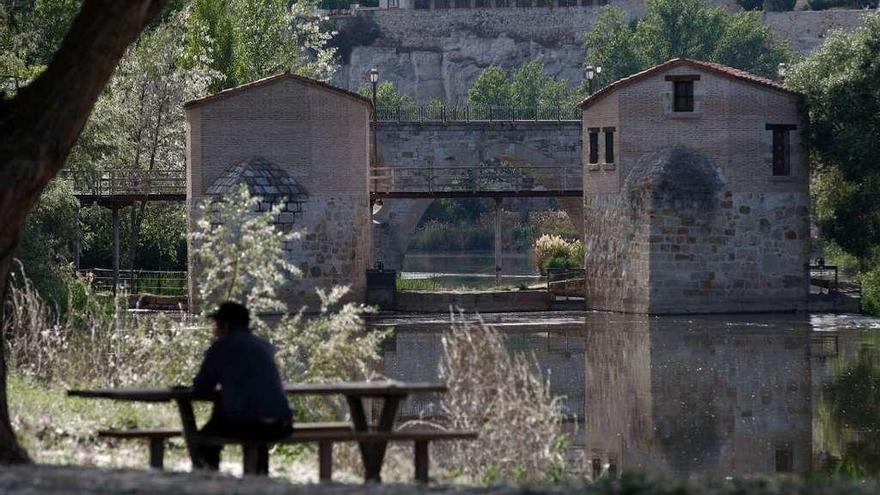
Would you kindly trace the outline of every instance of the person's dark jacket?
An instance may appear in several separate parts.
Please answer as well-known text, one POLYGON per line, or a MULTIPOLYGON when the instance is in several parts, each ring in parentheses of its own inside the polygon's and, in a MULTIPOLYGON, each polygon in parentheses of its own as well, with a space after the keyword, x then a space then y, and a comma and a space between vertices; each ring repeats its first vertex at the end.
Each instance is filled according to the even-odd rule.
POLYGON ((290 420, 292 414, 274 358, 275 350, 269 342, 252 334, 249 330, 234 330, 227 335, 216 340, 206 352, 203 362, 193 384, 193 394, 198 397, 209 397, 220 385, 220 398, 215 404, 214 415, 222 419, 235 421, 272 420, 290 420))

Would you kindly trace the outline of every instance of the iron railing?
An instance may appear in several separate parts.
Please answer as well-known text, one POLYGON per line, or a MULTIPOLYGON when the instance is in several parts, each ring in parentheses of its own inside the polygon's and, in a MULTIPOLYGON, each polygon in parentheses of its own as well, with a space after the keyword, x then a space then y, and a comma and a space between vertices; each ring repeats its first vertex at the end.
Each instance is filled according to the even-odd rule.
POLYGON ((547 268, 547 285, 548 291, 551 290, 553 285, 556 284, 574 281, 581 281, 585 279, 585 268, 547 268))
POLYGON ((107 171, 87 171, 75 170, 65 171, 61 176, 72 181, 75 194, 100 197, 134 195, 140 196, 163 195, 186 195, 186 178, 184 169, 143 170, 139 169, 115 169, 107 171))
POLYGON ((370 177, 371 191, 375 193, 395 193, 406 192, 410 193, 475 192, 558 191, 582 190, 582 173, 580 167, 531 167, 490 166, 486 167, 372 167, 370 177))
POLYGON ((446 122, 513 121, 581 121, 581 111, 578 107, 558 106, 535 106, 531 107, 517 106, 464 105, 428 104, 430 105, 421 105, 378 106, 376 110, 377 120, 381 122, 446 122))
MULTIPOLYGON (((173 296, 185 295, 187 291, 187 271, 179 271, 135 270, 119 270, 119 290, 132 294, 147 294, 173 296)), ((89 269, 78 270, 78 274, 86 276, 90 278, 93 286, 96 290, 112 292, 114 283, 114 273, 112 269, 93 268, 89 269)))

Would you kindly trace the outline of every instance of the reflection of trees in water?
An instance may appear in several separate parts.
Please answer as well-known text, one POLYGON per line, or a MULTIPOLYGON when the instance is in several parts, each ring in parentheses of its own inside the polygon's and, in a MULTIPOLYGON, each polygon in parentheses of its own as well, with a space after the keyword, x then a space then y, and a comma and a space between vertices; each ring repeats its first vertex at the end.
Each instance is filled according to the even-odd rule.
POLYGON ((880 475, 880 334, 873 332, 861 335, 859 354, 856 363, 843 370, 834 381, 827 385, 824 390, 823 405, 828 414, 829 426, 839 433, 837 449, 827 467, 831 472, 856 478, 880 475))

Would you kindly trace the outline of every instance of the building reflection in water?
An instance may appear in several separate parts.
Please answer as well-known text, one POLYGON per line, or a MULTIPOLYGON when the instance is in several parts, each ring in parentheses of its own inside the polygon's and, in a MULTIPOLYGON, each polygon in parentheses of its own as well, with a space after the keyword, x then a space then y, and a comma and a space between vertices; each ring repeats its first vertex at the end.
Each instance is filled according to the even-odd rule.
MULTIPOLYGON (((588 314, 585 320, 498 324, 509 336, 510 350, 533 352, 550 379, 553 394, 564 395, 575 447, 573 453, 585 466, 596 465, 603 470, 645 470, 686 475, 729 476, 781 472, 805 473, 825 467, 828 458, 842 453, 847 445, 842 425, 835 424, 824 396, 845 363, 858 361, 858 332, 850 330, 816 332, 806 316, 656 317, 613 314, 588 314)), ((384 373, 390 377, 407 380, 436 380, 442 351, 442 325, 435 321, 432 325, 398 324, 396 335, 384 345, 384 373)), ((437 409, 429 396, 411 401, 402 412, 408 416, 429 415, 437 409)))

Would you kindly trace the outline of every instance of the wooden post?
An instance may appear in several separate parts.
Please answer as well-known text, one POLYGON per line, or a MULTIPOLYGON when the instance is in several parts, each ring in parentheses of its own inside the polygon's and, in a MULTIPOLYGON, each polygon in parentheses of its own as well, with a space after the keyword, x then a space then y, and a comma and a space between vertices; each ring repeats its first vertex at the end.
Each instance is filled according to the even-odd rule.
POLYGON ((74 244, 73 249, 75 270, 78 271, 81 265, 80 261, 81 259, 81 236, 80 213, 80 208, 78 205, 76 211, 75 225, 74 238, 73 242, 74 244))
POLYGON ((164 445, 165 439, 161 437, 151 437, 149 440, 149 464, 151 468, 162 470, 164 466, 164 445))
POLYGON ((119 209, 118 205, 111 205, 112 219, 112 233, 113 255, 112 267, 113 269, 113 294, 115 295, 117 292, 119 284, 120 254, 120 226, 119 209))
POLYGON ((429 483, 429 442, 425 440, 416 440, 414 446, 414 462, 415 480, 420 483, 425 484, 429 483))
POLYGON ((136 227, 137 212, 136 203, 132 201, 131 208, 130 222, 129 245, 128 249, 129 253, 129 268, 133 273, 135 269, 136 244, 137 236, 135 231, 136 227))
POLYGON ((496 286, 500 286, 502 281, 502 208, 502 197, 495 197, 495 218, 494 241, 495 271, 495 280, 496 286))
POLYGON ((330 482, 332 479, 332 457, 333 443, 329 441, 321 441, 318 446, 319 466, 319 480, 322 482, 330 482))

